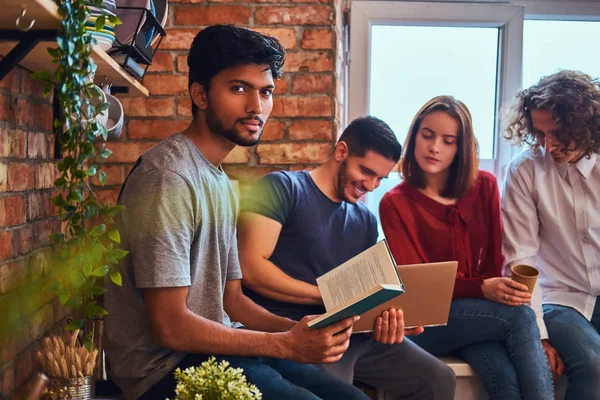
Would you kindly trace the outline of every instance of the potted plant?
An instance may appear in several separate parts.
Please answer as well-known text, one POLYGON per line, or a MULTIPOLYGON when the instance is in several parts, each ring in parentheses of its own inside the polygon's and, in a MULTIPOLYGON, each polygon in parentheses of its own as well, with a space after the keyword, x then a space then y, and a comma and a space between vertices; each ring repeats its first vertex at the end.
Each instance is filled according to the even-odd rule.
POLYGON ((175 400, 193 400, 197 399, 210 400, 258 400, 262 399, 262 394, 256 386, 247 382, 245 377, 241 368, 230 368, 228 362, 224 360, 217 364, 215 357, 211 356, 208 361, 203 362, 200 367, 190 367, 182 371, 179 367, 174 373, 177 381, 175 400))
MULTIPOLYGON (((53 88, 63 114, 54 121, 55 131, 60 130, 56 138, 61 148, 63 157, 57 164, 59 175, 53 184, 59 191, 52 201, 58 209, 62 225, 62 231, 49 236, 55 243, 47 289, 57 294, 62 304, 70 309, 73 317, 67 329, 78 333, 83 344, 89 354, 98 354, 94 348, 94 319, 103 317, 107 313, 98 302, 98 297, 105 293, 103 282, 106 275, 114 284, 121 285, 118 263, 128 253, 118 248, 120 236, 114 225, 113 217, 122 211, 122 207, 106 204, 100 204, 90 185, 90 179, 96 176, 102 187, 107 177, 100 169, 100 163, 110 156, 111 151, 105 147, 108 132, 97 117, 105 113, 109 106, 99 88, 92 83, 96 67, 91 56, 94 39, 84 31, 88 3, 101 6, 103 0, 59 0, 58 5, 63 27, 57 38, 58 48, 48 48, 48 52, 58 66, 53 76, 46 72, 33 73, 34 78, 45 81, 44 95, 49 95, 53 88)), ((78 346, 78 336, 73 334, 66 343, 74 347, 78 346)), ((105 17, 98 17, 95 22, 97 30, 104 26, 105 17)), ((112 14, 108 19, 114 23, 120 23, 112 14)), ((92 374, 86 367, 77 371, 92 374)), ((66 367, 70 375, 73 364, 66 367)), ((47 372, 52 373, 57 371, 50 368, 47 372)), ((76 360, 68 357, 67 362, 76 360)))

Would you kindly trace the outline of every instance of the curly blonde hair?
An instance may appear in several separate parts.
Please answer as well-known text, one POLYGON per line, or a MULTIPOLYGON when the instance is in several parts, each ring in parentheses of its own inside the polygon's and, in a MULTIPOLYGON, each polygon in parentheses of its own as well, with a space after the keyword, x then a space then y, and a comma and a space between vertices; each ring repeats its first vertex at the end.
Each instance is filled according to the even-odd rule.
POLYGON ((525 143, 531 145, 535 152, 539 148, 530 113, 533 109, 550 110, 559 129, 554 138, 563 146, 563 152, 578 150, 582 151, 587 156, 600 151, 600 81, 580 71, 562 70, 554 74, 542 77, 538 83, 518 93, 514 102, 509 109, 505 121, 504 137, 519 145, 525 143))

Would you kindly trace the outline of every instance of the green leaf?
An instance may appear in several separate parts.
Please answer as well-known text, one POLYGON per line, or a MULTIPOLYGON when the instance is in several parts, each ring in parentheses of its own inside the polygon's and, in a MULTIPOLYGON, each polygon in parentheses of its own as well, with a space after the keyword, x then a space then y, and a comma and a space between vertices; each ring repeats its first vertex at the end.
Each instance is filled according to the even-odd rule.
POLYGON ((54 183, 54 186, 64 186, 66 183, 66 179, 63 177, 59 177, 61 178, 57 178, 54 183))
POLYGON ((122 22, 118 17, 114 15, 110 15, 109 17, 109 21, 114 24, 117 25, 123 24, 122 23, 122 22))
POLYGON ((117 260, 119 260, 125 257, 129 252, 125 250, 119 249, 114 249, 116 250, 112 251, 112 257, 113 257, 117 260))
POLYGON ((52 241, 56 243, 60 243, 64 241, 64 239, 65 235, 62 233, 53 233, 49 235, 49 239, 52 241))
POLYGON ((121 205, 116 205, 111 207, 110 208, 108 212, 111 216, 119 215, 117 214, 121 213, 125 208, 125 207, 121 205))
POLYGON ((89 263, 85 263, 83 266, 82 270, 85 277, 88 278, 89 278, 92 273, 92 265, 89 263))
POLYGON ((110 274, 110 278, 112 282, 116 284, 118 286, 122 286, 122 278, 120 273, 118 272, 111 272, 110 274))
MULTIPOLYGON (((94 296, 99 296, 105 293, 106 293, 106 289, 103 288, 103 287, 95 285, 95 286, 92 287, 91 292, 94 296)), ((111 280, 112 278, 112 272, 111 274, 111 280)))
POLYGON ((93 176, 95 175, 97 171, 97 167, 95 165, 93 166, 88 170, 87 175, 89 176, 93 176))
POLYGON ((46 97, 50 94, 54 86, 52 82, 46 82, 43 87, 43 96, 46 97))
POLYGON ((106 175, 102 170, 99 174, 99 181, 101 186, 104 186, 106 181, 106 175))
POLYGON ((82 274, 78 273, 75 273, 70 276, 71 284, 76 288, 82 287, 84 283, 85 285, 85 278, 82 274))
POLYGON ((108 314, 108 312, 103 308, 99 306, 94 306, 91 311, 93 316, 103 316, 108 314))
POLYGON ((108 236, 111 240, 117 243, 121 243, 120 238, 120 234, 118 230, 117 229, 113 229, 109 232, 108 236))
POLYGON ((101 277, 105 276, 108 272, 109 271, 109 267, 108 265, 104 265, 104 266, 98 268, 93 271, 92 274, 94 276, 101 277))
POLYGON ((31 76, 33 79, 47 81, 51 81, 52 79, 51 75, 48 72, 44 71, 39 71, 32 73, 31 76))
POLYGON ((68 291, 66 289, 62 289, 58 294, 59 299, 61 303, 61 304, 65 305, 69 299, 70 296, 68 291))
POLYGON ((102 209, 102 207, 97 201, 91 200, 88 203, 88 207, 93 210, 96 211, 98 211, 102 209))
POLYGON ((60 291, 62 287, 62 283, 60 281, 56 281, 48 284, 44 289, 50 292, 58 292, 60 291))
POLYGON ((104 149, 101 153, 101 157, 105 159, 109 157, 112 153, 112 151, 108 149, 104 149))
POLYGON ((48 47, 47 50, 48 54, 52 57, 56 59, 57 59, 61 58, 62 54, 60 50, 58 48, 54 48, 48 47))
POLYGON ((89 235, 94 237, 98 237, 104 234, 106 230, 106 226, 107 225, 102 224, 95 226, 89 233, 89 235))
POLYGON ((79 330, 83 328, 84 323, 85 322, 81 319, 73 321, 65 328, 68 330, 73 330, 71 331, 79 330))

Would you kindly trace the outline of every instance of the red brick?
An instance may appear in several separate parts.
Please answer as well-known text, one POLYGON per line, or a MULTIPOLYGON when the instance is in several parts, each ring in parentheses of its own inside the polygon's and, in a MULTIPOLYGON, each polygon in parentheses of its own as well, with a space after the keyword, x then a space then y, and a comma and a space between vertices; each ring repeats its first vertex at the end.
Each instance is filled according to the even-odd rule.
POLYGON ((187 83, 188 85, 188 77, 185 75, 147 75, 144 80, 144 86, 150 91, 151 95, 176 95, 188 93, 187 83))
POLYGON ((46 133, 33 132, 29 132, 28 137, 27 156, 31 159, 46 159, 48 156, 48 142, 46 133))
POLYGON ((172 55, 168 52, 159 51, 154 54, 152 62, 148 69, 148 73, 157 72, 173 72, 173 60, 172 55))
POLYGON ((54 178, 55 166, 53 163, 44 163, 40 164, 35 164, 35 189, 42 189, 49 188, 53 187, 54 182, 54 178))
POLYGON ((53 205, 52 200, 52 198, 56 196, 57 191, 48 191, 44 193, 44 212, 46 216, 54 216, 58 215, 59 209, 58 207, 53 205))
POLYGON ((142 116, 142 117, 151 116, 171 116, 173 112, 173 104, 171 98, 157 98, 135 97, 124 97, 120 99, 124 109, 125 114, 129 117, 142 116))
POLYGON ((12 231, 0 231, 0 260, 4 260, 13 257, 12 236, 12 231))
MULTIPOLYGON (((14 364, 10 364, 12 365, 7 365, 3 372, 0 375, 0 387, 1 393, 6 394, 7 398, 9 394, 15 389, 14 383, 15 379, 14 377, 15 373, 15 369, 14 364)), ((9 346, 4 346, 5 348, 9 346)))
POLYGON ((261 137, 261 141, 267 141, 280 140, 284 138, 285 133, 284 129, 286 125, 281 121, 273 121, 269 120, 265 125, 263 129, 263 133, 261 137))
POLYGON ((207 7, 201 6, 192 8, 188 7, 179 7, 175 9, 175 23, 179 25, 196 25, 201 24, 205 25, 222 24, 248 24, 252 15, 252 11, 250 8, 241 6, 213 6, 207 7))
POLYGON ((49 104, 43 103, 36 103, 33 107, 34 112, 35 116, 34 121, 34 125, 38 126, 49 132, 53 130, 52 108, 49 104))
POLYGON ((8 163, 8 168, 7 191, 22 191, 34 188, 34 165, 23 163, 8 163))
POLYGON ((96 194, 100 203, 103 204, 107 203, 112 205, 116 204, 118 197, 119 192, 119 188, 114 188, 116 189, 108 189, 100 190, 96 191, 96 194))
POLYGON ((198 29, 167 29, 165 37, 161 43, 161 50, 189 50, 193 41, 193 40, 198 32, 198 29))
POLYGON ((179 55, 181 56, 177 56, 177 71, 180 72, 185 72, 185 73, 189 72, 189 68, 187 64, 187 55, 179 55))
POLYGON ((24 196, 20 196, 9 196, 0 198, 0 227, 8 227, 24 223, 26 220, 26 213, 25 200, 24 196))
POLYGON ((128 129, 128 137, 131 139, 144 139, 161 140, 167 138, 173 134, 182 132, 189 127, 191 120, 185 120, 159 119, 154 120, 146 119, 141 120, 135 119, 129 120, 128 129))
POLYGON ((17 130, 9 128, 0 128, 0 157, 7 157, 24 159, 26 157, 27 137, 27 133, 22 130, 17 130))
MULTIPOLYGON (((105 186, 120 185, 122 184, 124 179, 123 176, 123 165, 103 165, 100 170, 106 174, 105 186)), ((99 173, 92 177, 92 183, 97 186, 100 186, 100 183, 98 179, 99 173)))
POLYGON ((185 97, 187 98, 178 98, 176 102, 177 104, 177 114, 181 116, 192 116, 192 112, 191 107, 192 103, 190 97, 185 97))
POLYGON ((327 160, 331 152, 332 146, 328 143, 284 143, 282 144, 260 144, 257 148, 257 152, 261 164, 317 164, 322 163, 327 160))
POLYGON ((283 94, 288 92, 289 88, 289 80, 284 77, 279 78, 281 79, 275 80, 275 87, 274 94, 277 95, 283 94))
POLYGON ((332 109, 331 99, 327 97, 311 97, 289 96, 281 96, 283 97, 275 98, 273 110, 271 116, 274 117, 330 117, 332 114, 332 109))
POLYGON ((333 61, 330 54, 327 52, 308 52, 300 51, 302 52, 287 53, 285 67, 286 72, 314 72, 333 71, 333 61))
POLYGON ((54 319, 53 304, 47 304, 42 308, 31 316, 29 323, 30 327, 30 339, 36 340, 41 338, 51 329, 54 324, 54 319))
MULTIPOLYGON (((24 71, 22 75, 22 93, 26 95, 31 95, 35 96, 39 98, 43 98, 43 87, 45 82, 35 79, 33 79, 28 71, 24 71)), ((52 99, 52 93, 51 92, 47 98, 52 99)))
POLYGON ((39 219, 45 217, 45 194, 40 192, 34 192, 29 194, 28 199, 28 207, 27 220, 29 221, 39 219))
POLYGON ((329 0, 292 0, 292 3, 321 3, 326 4, 330 2, 329 0))
POLYGON ((292 49, 296 47, 297 41, 294 29, 290 28, 252 28, 256 31, 269 36, 276 37, 286 49, 292 49))
POLYGON ((6 192, 7 190, 8 170, 8 165, 5 163, 0 162, 0 192, 6 192))
POLYGON ((23 384, 27 378, 31 375, 32 371, 32 365, 31 352, 30 350, 26 350, 19 355, 15 363, 16 367, 15 376, 15 386, 19 387, 19 386, 23 384))
POLYGON ((47 219, 39 222, 39 246, 46 246, 54 243, 48 238, 50 234, 61 231, 61 222, 56 219, 47 219))
POLYGON ((273 24, 296 25, 330 25, 332 22, 332 8, 329 6, 296 6, 294 7, 263 7, 256 11, 255 20, 255 24, 273 24))
POLYGON ((148 150, 157 143, 151 142, 115 142, 111 144, 110 149, 114 152, 109 158, 111 162, 118 163, 132 163, 136 161, 139 157, 142 154, 148 150))
POLYGON ((38 244, 38 235, 34 225, 26 225, 13 230, 13 247, 15 255, 17 254, 21 255, 29 253, 33 249, 37 248, 38 244))
POLYGON ((250 147, 236 146, 228 155, 223 161, 224 164, 241 164, 249 162, 250 152, 250 147))
POLYGON ((206 1, 204 0, 169 0, 169 3, 203 3, 206 1))
POLYGON ((331 122, 327 120, 295 120, 289 128, 290 140, 332 140, 332 131, 331 122))
POLYGON ((312 74, 308 75, 302 75, 298 76, 294 79, 293 83, 292 94, 313 94, 322 93, 326 94, 331 92, 333 84, 333 77, 329 74, 312 74))
POLYGON ((19 125, 33 126, 34 122, 33 106, 30 101, 22 97, 12 97, 9 102, 10 111, 12 114, 12 119, 9 119, 9 121, 14 122, 19 125))
POLYGON ((6 89, 9 91, 17 93, 19 92, 19 79, 20 79, 19 75, 20 69, 18 68, 13 68, 4 78, 0 80, 0 88, 6 89))
MULTIPOLYGON (((9 263, 0 266, 0 294, 5 294, 10 292, 21 286, 27 281, 28 270, 26 260, 20 260, 9 263)), ((0 243, 0 248, 3 246, 0 243)))
POLYGON ((332 40, 333 34, 331 30, 323 29, 308 29, 304 31, 304 32, 301 44, 302 49, 332 49, 333 40, 332 40))

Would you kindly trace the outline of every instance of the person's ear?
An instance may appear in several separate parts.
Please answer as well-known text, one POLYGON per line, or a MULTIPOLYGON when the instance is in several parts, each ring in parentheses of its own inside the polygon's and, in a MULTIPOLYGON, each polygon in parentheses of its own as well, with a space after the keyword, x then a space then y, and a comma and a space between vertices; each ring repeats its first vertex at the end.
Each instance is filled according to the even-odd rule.
POLYGON ((203 85, 198 82, 194 82, 190 88, 190 94, 192 102, 201 110, 206 110, 208 103, 207 94, 205 90, 203 85))
POLYGON ((347 143, 344 141, 340 141, 335 145, 334 152, 334 159, 338 162, 343 162, 349 155, 349 149, 347 143))

